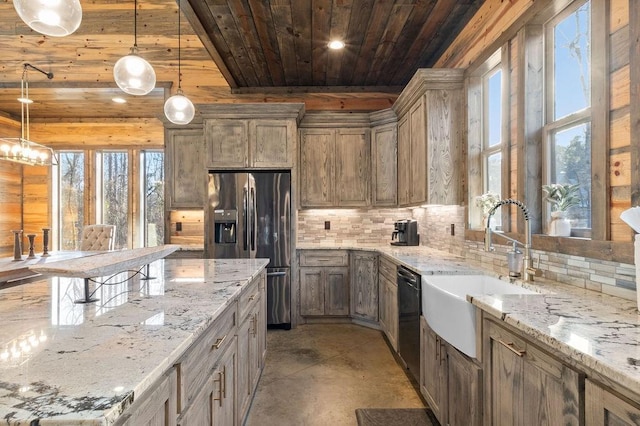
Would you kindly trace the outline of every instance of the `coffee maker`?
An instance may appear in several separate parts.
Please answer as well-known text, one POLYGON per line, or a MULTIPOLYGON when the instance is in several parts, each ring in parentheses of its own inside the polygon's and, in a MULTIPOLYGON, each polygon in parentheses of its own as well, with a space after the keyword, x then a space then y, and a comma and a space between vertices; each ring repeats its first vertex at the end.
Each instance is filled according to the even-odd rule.
POLYGON ((394 223, 394 230, 392 233, 392 238, 391 245, 414 246, 419 245, 419 238, 417 222, 416 220, 407 219, 405 220, 399 220, 394 223))

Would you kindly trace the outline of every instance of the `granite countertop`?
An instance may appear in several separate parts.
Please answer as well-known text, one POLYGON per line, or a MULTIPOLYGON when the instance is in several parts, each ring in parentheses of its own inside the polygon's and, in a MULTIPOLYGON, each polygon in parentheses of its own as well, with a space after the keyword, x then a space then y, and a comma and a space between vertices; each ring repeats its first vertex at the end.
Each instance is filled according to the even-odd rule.
POLYGON ((467 295, 467 300, 489 314, 523 332, 534 340, 540 341, 577 362, 640 395, 640 316, 636 302, 540 278, 532 282, 525 282, 488 271, 479 263, 470 262, 449 253, 422 246, 412 247, 402 247, 386 245, 333 245, 302 244, 297 249, 330 249, 375 250, 423 274, 482 273, 494 276, 537 291, 535 295, 485 295, 479 296, 467 295))
POLYGON ((33 419, 43 419, 40 424, 110 425, 131 402, 131 396, 138 396, 175 363, 178 358, 225 308, 236 299, 242 287, 258 275, 269 262, 264 259, 204 260, 200 259, 167 259, 152 262, 149 273, 158 278, 148 281, 133 280, 119 284, 118 276, 112 281, 116 284, 101 287, 96 295, 101 300, 93 304, 73 304, 74 300, 83 297, 83 279, 54 277, 0 291, 0 419, 6 424, 26 424, 33 419))
POLYGON ((387 256, 395 262, 413 270, 421 275, 438 274, 470 274, 477 273, 478 268, 472 266, 463 258, 447 252, 423 246, 395 246, 388 244, 349 245, 345 244, 330 245, 306 244, 299 244, 295 247, 300 250, 347 250, 374 251, 387 256))

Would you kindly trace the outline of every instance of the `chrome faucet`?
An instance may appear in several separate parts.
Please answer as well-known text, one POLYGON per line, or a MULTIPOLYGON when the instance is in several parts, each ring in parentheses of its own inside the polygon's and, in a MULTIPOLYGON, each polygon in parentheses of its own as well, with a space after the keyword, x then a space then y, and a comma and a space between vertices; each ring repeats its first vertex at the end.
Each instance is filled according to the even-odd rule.
POLYGON ((524 244, 517 240, 501 233, 497 235, 507 240, 520 245, 524 247, 523 266, 523 272, 522 276, 525 281, 533 281, 534 277, 541 275, 540 271, 534 268, 533 268, 530 250, 531 248, 531 230, 529 218, 529 210, 522 202, 512 199, 506 199, 498 202, 490 209, 488 213, 485 231, 484 246, 485 251, 493 251, 494 249, 492 245, 492 232, 490 226, 490 222, 493 215, 498 208, 504 205, 511 204, 516 206, 522 211, 525 221, 525 240, 524 244))

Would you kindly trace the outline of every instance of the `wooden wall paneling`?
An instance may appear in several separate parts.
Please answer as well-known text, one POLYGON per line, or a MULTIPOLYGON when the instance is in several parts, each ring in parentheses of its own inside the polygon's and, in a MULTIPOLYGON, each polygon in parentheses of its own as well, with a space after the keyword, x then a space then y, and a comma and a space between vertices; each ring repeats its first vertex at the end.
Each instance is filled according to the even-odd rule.
POLYGON ((12 256, 14 237, 11 230, 17 230, 22 229, 22 170, 24 166, 6 161, 0 161, 0 230, 0 256, 12 256))
POLYGON ((591 134, 591 166, 592 170, 591 191, 591 225, 592 231, 591 238, 595 240, 608 240, 610 235, 610 217, 608 183, 609 178, 607 157, 609 152, 609 138, 610 112, 607 103, 609 96, 609 88, 607 82, 609 74, 609 13, 608 2, 602 1, 591 2, 591 20, 592 44, 591 48, 593 53, 591 60, 591 107, 592 111, 591 134))
MULTIPOLYGON (((634 234, 630 227, 620 219, 620 214, 631 207, 631 186, 624 186, 620 187, 610 187, 611 197, 611 241, 632 243, 634 234)), ((632 254, 633 250, 630 244, 629 249, 632 254)), ((633 259, 631 261, 633 264, 633 259)))
POLYGON ((42 247, 42 228, 47 227, 51 228, 51 217, 49 203, 51 192, 51 168, 38 166, 25 166, 23 169, 23 180, 22 184, 23 188, 22 201, 23 231, 23 252, 28 252, 28 245, 27 234, 36 234, 36 247, 42 247))
POLYGON ((608 148, 613 149, 626 148, 630 147, 631 134, 630 132, 631 124, 629 107, 625 107, 611 112, 611 119, 609 131, 609 137, 610 143, 608 148))
MULTIPOLYGON (((543 101, 542 90, 544 78, 543 53, 543 29, 541 25, 527 25, 518 34, 519 55, 518 59, 519 77, 516 89, 518 98, 517 119, 519 124, 518 147, 518 168, 521 177, 517 185, 519 198, 526 204, 530 212, 530 225, 532 233, 540 233, 542 229, 541 217, 542 205, 541 189, 542 179, 542 159, 541 130, 543 126, 543 101)), ((523 215, 518 212, 518 232, 524 232, 524 222, 523 215)))
POLYGON ((616 71, 629 63, 629 26, 624 26, 615 32, 611 33, 609 46, 610 52, 609 56, 610 58, 610 71, 616 71))
MULTIPOLYGON (((610 109, 615 110, 630 104, 630 90, 629 86, 630 72, 630 66, 624 66, 619 69, 611 73, 610 80, 610 109)), ((632 36, 630 40, 633 40, 632 36)))
POLYGON ((629 24, 629 3, 635 0, 609 0, 610 6, 610 26, 612 33, 629 24))
POLYGON ((639 103, 640 95, 640 2, 631 0, 629 3, 630 53, 629 95, 633 101, 630 105, 631 139, 630 159, 631 193, 631 205, 636 206, 640 205, 640 101, 639 103))

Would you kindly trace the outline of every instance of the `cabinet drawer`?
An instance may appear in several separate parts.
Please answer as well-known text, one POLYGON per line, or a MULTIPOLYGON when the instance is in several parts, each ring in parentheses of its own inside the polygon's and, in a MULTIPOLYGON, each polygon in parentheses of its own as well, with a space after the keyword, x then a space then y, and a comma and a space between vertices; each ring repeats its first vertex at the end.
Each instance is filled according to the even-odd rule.
POLYGON ((245 287, 240 295, 239 299, 238 308, 239 315, 238 316, 240 323, 255 305, 260 298, 262 286, 259 285, 264 278, 264 274, 262 274, 255 279, 245 287))
POLYGON ((300 251, 300 266, 348 266, 348 252, 344 250, 315 250, 311 251, 300 251))
POLYGON ((385 257, 381 255, 379 258, 379 273, 392 283, 396 283, 397 265, 385 257))
POLYGON ((233 339, 237 323, 237 304, 234 302, 215 320, 198 340, 190 347, 185 355, 177 365, 178 377, 178 412, 180 412, 191 403, 199 390, 204 386, 210 371, 218 360, 228 345, 233 339))

